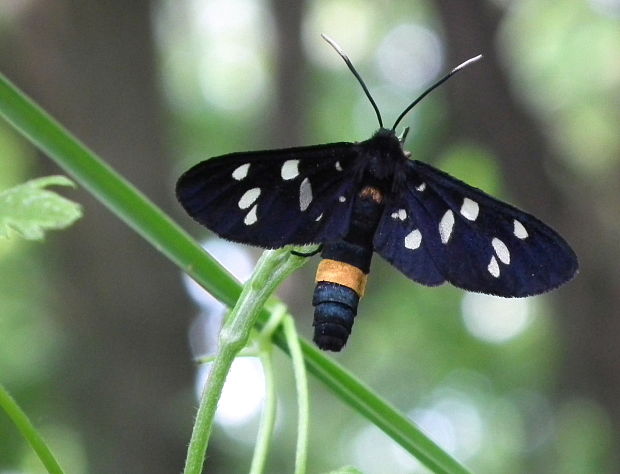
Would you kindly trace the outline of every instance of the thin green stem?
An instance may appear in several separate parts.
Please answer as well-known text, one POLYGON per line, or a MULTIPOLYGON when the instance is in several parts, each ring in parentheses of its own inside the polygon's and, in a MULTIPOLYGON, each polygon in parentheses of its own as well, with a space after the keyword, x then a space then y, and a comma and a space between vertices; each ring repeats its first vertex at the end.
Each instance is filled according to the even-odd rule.
POLYGON ((23 410, 19 406, 1 383, 0 385, 0 406, 6 413, 16 426, 34 450, 49 473, 56 474, 63 474, 64 472, 60 466, 49 448, 43 439, 38 433, 23 410))
POLYGON ((270 317, 259 333, 253 338, 258 346, 259 357, 261 361, 264 375, 265 387, 265 400, 260 423, 250 471, 250 474, 259 474, 263 472, 266 462, 269 448, 273 435, 273 431, 275 424, 276 409, 277 401, 272 359, 273 347, 272 336, 286 314, 286 306, 279 302, 272 305, 270 317))
POLYGON ((228 372, 236 356, 246 345, 260 311, 267 300, 280 283, 297 268, 308 260, 291 254, 289 246, 281 249, 265 251, 259 260, 251 277, 245 285, 237 303, 225 321, 219 336, 218 354, 211 368, 196 417, 186 461, 185 474, 197 474, 201 472, 216 409, 228 372))
POLYGON ((309 416, 310 410, 309 405, 308 384, 303 355, 295 326, 294 320, 289 314, 284 318, 283 325, 283 330, 290 352, 293 365, 298 403, 298 429, 296 453, 295 466, 295 474, 305 474, 306 470, 308 445, 309 427, 309 416))
POLYGON ((217 406, 226 378, 236 354, 235 348, 231 346, 227 346, 220 349, 216 358, 210 368, 208 377, 202 391, 201 400, 194 424, 184 470, 185 474, 198 474, 202 472, 202 467, 207 446, 217 406))
POLYGON ((260 352, 260 358, 263 369, 265 386, 265 400, 260 422, 256 443, 250 470, 250 474, 263 474, 266 463, 270 444, 272 439, 276 416, 277 396, 273 371, 272 354, 272 349, 273 345, 271 343, 260 352))
POLYGON ((273 345, 272 338, 273 338, 273 334, 281 324, 283 319, 287 314, 287 309, 286 305, 278 300, 273 300, 267 302, 265 306, 266 310, 269 311, 269 317, 260 329, 259 340, 259 344, 273 345))

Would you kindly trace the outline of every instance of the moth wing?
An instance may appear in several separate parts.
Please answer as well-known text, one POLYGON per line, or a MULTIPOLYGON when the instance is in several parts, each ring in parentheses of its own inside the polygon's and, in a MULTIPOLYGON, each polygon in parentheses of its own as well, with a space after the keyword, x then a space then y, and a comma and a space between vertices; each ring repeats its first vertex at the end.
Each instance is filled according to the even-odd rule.
POLYGON ((348 229, 355 183, 355 160, 358 155, 357 145, 350 143, 335 143, 323 145, 254 152, 234 153, 210 159, 196 165, 180 177, 176 188, 177 198, 191 217, 220 236, 229 240, 267 248, 276 248, 290 244, 301 245, 336 240, 346 233, 348 229))
POLYGON ((388 195, 383 214, 373 239, 374 250, 390 263, 411 279, 419 283, 429 286, 436 286, 444 283, 446 279, 442 270, 438 267, 434 257, 441 249, 434 238, 432 228, 436 228, 433 222, 433 216, 424 212, 418 199, 419 192, 415 187, 422 182, 418 179, 412 179, 408 165, 406 169, 406 179, 404 185, 398 193, 388 195))
POLYGON ((407 163, 405 189, 396 200, 387 206, 375 238, 375 249, 385 258, 409 277, 427 285, 439 284, 443 278, 455 286, 468 290, 508 297, 522 297, 546 292, 569 280, 576 274, 578 267, 577 259, 571 248, 556 232, 536 218, 424 163, 413 161, 407 163), (407 214, 404 220, 393 218, 403 208, 407 214))

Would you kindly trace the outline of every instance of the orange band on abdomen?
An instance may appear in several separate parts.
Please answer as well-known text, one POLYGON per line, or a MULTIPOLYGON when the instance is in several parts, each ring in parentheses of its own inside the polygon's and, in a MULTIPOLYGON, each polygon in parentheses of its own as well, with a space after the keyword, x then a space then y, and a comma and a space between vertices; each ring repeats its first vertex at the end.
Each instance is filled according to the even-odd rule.
POLYGON ((336 283, 347 287, 355 291, 360 298, 363 297, 367 279, 367 274, 363 273, 360 269, 352 265, 339 261, 328 259, 323 259, 318 266, 315 281, 319 282, 322 281, 336 283))

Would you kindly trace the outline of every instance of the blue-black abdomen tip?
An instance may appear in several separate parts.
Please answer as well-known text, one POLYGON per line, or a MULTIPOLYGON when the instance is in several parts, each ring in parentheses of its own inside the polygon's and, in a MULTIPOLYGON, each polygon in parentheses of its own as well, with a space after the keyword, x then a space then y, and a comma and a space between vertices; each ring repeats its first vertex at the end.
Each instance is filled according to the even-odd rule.
POLYGON ((315 308, 313 325, 315 329, 313 340, 321 350, 340 351, 346 343, 356 315, 359 297, 355 291, 348 287, 337 283, 321 281, 317 283, 313 298, 313 304, 315 308))

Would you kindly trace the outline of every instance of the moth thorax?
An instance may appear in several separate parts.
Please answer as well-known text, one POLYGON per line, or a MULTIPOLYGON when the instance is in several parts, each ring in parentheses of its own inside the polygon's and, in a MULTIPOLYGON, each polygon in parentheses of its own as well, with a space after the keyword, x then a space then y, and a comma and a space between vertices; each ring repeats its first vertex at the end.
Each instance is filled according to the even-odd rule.
POLYGON ((360 191, 359 196, 362 198, 368 198, 380 205, 383 201, 383 193, 377 188, 373 186, 366 186, 360 191))
POLYGON ((366 283, 367 275, 358 268, 349 264, 329 259, 323 259, 319 265, 316 278, 317 284, 314 292, 312 304, 315 308, 313 325, 315 329, 313 341, 323 350, 340 351, 346 343, 351 332, 357 310, 359 300, 363 295, 366 283))

